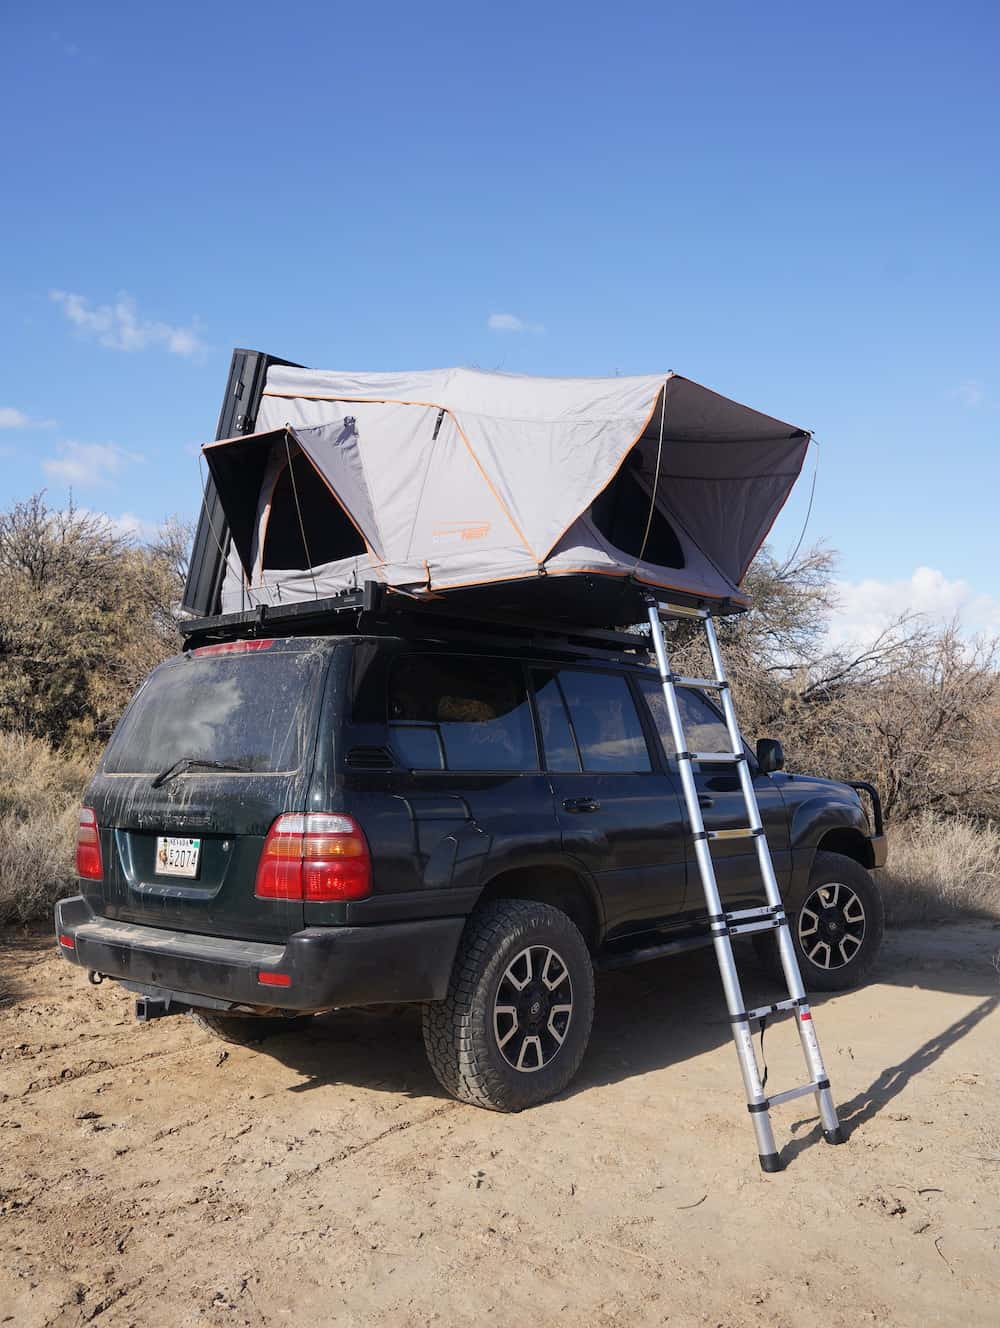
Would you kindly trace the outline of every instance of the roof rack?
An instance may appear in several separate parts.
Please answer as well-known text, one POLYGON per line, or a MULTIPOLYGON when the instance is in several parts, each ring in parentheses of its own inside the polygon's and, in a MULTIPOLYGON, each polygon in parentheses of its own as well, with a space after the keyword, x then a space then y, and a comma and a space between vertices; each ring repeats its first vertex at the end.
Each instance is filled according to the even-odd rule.
POLYGON ((647 634, 539 622, 502 615, 466 615, 433 602, 416 602, 376 582, 367 580, 361 587, 322 599, 273 605, 260 605, 245 611, 187 620, 179 624, 186 651, 206 644, 267 636, 385 634, 442 639, 471 638, 482 644, 531 640, 541 646, 557 646, 635 655, 649 653, 647 634))

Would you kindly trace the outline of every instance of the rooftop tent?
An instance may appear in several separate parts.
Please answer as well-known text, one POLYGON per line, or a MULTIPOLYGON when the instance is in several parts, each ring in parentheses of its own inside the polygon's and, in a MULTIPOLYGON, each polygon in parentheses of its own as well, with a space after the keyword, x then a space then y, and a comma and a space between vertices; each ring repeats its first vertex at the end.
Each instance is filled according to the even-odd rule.
POLYGON ((807 432, 740 405, 678 375, 590 379, 539 378, 456 369, 406 374, 345 374, 270 365, 256 421, 259 432, 208 445, 204 451, 232 537, 232 550, 222 590, 222 611, 324 597, 373 578, 417 598, 445 597, 463 610, 475 605, 609 624, 630 620, 643 585, 685 601, 715 601, 732 610, 746 605, 738 585, 801 470, 809 439, 807 432))

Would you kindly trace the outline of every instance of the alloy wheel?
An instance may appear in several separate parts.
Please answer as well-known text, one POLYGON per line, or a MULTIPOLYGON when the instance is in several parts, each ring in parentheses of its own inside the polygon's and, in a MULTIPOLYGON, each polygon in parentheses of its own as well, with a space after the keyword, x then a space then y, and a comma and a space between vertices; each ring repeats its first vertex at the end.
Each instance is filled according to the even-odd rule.
POLYGON ((507 966, 500 979, 494 1001, 493 1024, 497 1047, 508 1064, 521 1073, 533 1073, 546 1067, 560 1051, 568 1032, 573 1012, 573 989, 568 967, 556 950, 546 945, 534 945, 521 950, 507 966))
POLYGON ((849 885, 836 882, 817 887, 806 900, 798 915, 798 938, 803 954, 817 967, 828 970, 843 968, 854 959, 862 948, 866 927, 865 909, 859 896, 849 885))

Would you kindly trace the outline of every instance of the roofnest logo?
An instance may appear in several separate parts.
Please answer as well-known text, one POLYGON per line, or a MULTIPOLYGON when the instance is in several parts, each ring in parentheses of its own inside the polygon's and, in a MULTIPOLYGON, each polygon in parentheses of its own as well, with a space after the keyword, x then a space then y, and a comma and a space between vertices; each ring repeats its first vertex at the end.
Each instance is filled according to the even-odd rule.
POLYGON ((491 521, 462 523, 458 522, 440 523, 432 529, 432 542, 437 545, 484 539, 491 531, 491 521))

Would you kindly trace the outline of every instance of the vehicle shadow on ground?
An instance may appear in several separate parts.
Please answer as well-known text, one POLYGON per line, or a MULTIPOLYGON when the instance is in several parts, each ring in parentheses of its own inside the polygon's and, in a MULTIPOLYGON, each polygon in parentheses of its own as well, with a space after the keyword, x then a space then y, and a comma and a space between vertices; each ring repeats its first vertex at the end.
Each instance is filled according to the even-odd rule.
MULTIPOLYGON (((691 1060, 729 1042, 730 1032, 713 953, 708 949, 598 976, 597 1007, 590 1048, 579 1073, 563 1098, 691 1060)), ((410 1009, 401 1014, 343 1011, 317 1019, 309 1032, 270 1039, 261 1049, 303 1077, 290 1091, 301 1092, 337 1083, 416 1097, 444 1097, 424 1058, 418 1012, 410 1009)), ((917 963, 890 940, 874 982, 924 987, 982 998, 973 1009, 935 1033, 897 1063, 886 1067, 866 1089, 838 1107, 847 1133, 873 1119, 917 1076, 1000 1006, 997 972, 988 961, 988 943, 976 936, 975 954, 958 963, 963 948, 952 934, 950 962, 924 962, 933 952, 931 946, 917 963)), ((751 951, 740 954, 744 993, 750 1006, 775 999, 774 985, 756 965, 751 951)), ((795 1136, 781 1151, 786 1163, 819 1139, 819 1127, 811 1112, 790 1125, 795 1136)), ((741 1090, 734 1056, 732 1085, 735 1102, 741 1090)), ((813 1007, 820 1011, 827 998, 815 997, 813 1007)), ((826 1027, 820 1014, 819 1027, 821 1038, 826 1027)))
MULTIPOLYGON (((729 1043, 730 1032, 713 953, 706 949, 598 976, 594 1031, 585 1061, 564 1098, 685 1062, 729 1043)), ((1000 947, 1000 935, 985 928, 958 927, 890 934, 872 981, 877 984, 916 987, 980 999, 977 1004, 881 1071, 863 1091, 837 1105, 847 1133, 871 1121, 917 1077, 1000 1006, 1000 978, 990 958, 1000 947)), ((421 1037, 419 1010, 411 1006, 401 1012, 346 1010, 317 1018, 306 1031, 280 1034, 260 1044, 259 1052, 286 1066, 298 1079, 287 1091, 300 1093, 338 1084, 417 1099, 446 1098, 427 1064, 421 1037)), ((0 940, 0 1003, 9 1006, 31 994, 31 968, 50 941, 39 936, 7 933, 0 940)), ((775 985, 757 966, 749 946, 738 955, 746 1002, 753 1007, 776 999, 775 985)), ((786 1163, 817 1141, 820 1127, 810 1110, 789 1124, 793 1137, 781 1152, 786 1163)), ((835 1023, 819 1014, 819 1033, 829 1053, 835 1023)), ((736 1102, 741 1089, 734 1056, 731 1091, 736 1102)), ((821 1011, 825 998, 814 997, 814 1007, 821 1011)))

